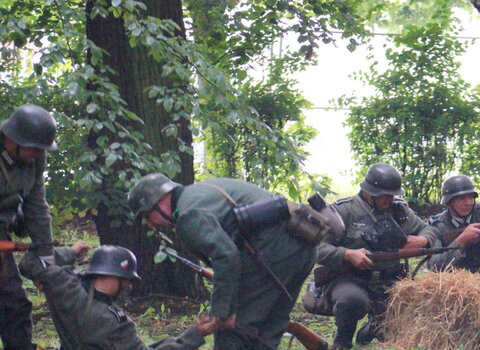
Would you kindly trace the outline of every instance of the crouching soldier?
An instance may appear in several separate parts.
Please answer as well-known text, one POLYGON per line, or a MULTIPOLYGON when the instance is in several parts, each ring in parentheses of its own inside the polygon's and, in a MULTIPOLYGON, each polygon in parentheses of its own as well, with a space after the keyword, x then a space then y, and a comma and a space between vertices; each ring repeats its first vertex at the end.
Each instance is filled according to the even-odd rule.
MULTIPOLYGON (((82 276, 75 275, 69 267, 62 267, 58 265, 50 265, 31 252, 26 252, 19 265, 22 275, 33 280, 36 286, 45 293, 46 301, 60 339, 62 350, 94 349, 98 350, 127 349, 135 350, 146 349, 170 350, 177 349, 187 350, 199 348, 204 342, 203 336, 212 333, 215 325, 210 319, 205 318, 178 337, 170 337, 152 347, 146 346, 137 334, 134 323, 114 302, 122 293, 132 289, 131 281, 139 278, 136 271, 137 265, 135 255, 128 249, 117 246, 103 245, 96 249, 93 254, 89 266, 82 276)), ((78 242, 71 248, 61 248, 55 251, 55 262, 66 265, 73 263, 77 257, 84 256, 89 247, 85 242, 78 242)))
MULTIPOLYGON (((163 174, 150 174, 138 181, 129 193, 129 203, 136 216, 144 218, 150 227, 166 228, 176 226, 176 234, 194 253, 210 262, 214 272, 213 287, 211 299, 211 314, 220 326, 215 335, 215 349, 256 349, 277 348, 289 322, 289 315, 294 305, 303 283, 315 264, 316 248, 314 243, 308 244, 288 232, 286 220, 272 220, 271 224, 260 228, 256 225, 248 225, 237 217, 243 216, 238 210, 263 201, 275 202, 273 194, 252 184, 233 179, 221 178, 206 180, 192 185, 184 186, 171 180, 163 174)), ((252 216, 264 218, 257 210, 252 216)), ((265 217, 272 215, 270 210, 265 217)))
POLYGON ((446 205, 447 209, 441 213, 430 217, 429 223, 436 231, 437 239, 435 242, 435 247, 462 247, 462 249, 456 250, 452 250, 432 256, 429 261, 427 266, 431 269, 436 270, 442 270, 449 266, 468 269, 472 272, 478 272, 480 269, 480 257, 479 253, 480 247, 480 206, 474 202, 478 195, 471 179, 464 175, 459 175, 448 178, 442 185, 442 195, 441 204, 446 205))
POLYGON ((405 266, 398 260, 378 263, 374 264, 367 256, 372 252, 403 248, 419 248, 429 246, 434 240, 433 230, 409 208, 406 202, 393 197, 403 194, 401 175, 395 167, 385 164, 374 164, 369 169, 364 180, 360 184, 361 191, 355 196, 338 200, 334 205, 346 225, 344 232, 337 236, 329 236, 319 245, 317 262, 322 265, 315 270, 316 285, 310 287, 308 292, 302 298, 306 310, 313 313, 334 315, 337 328, 334 338, 332 349, 350 349, 358 321, 368 314, 369 320, 357 333, 356 344, 367 344, 375 338, 383 340, 383 332, 381 327, 382 315, 386 310, 387 291, 397 279, 406 275, 405 266))

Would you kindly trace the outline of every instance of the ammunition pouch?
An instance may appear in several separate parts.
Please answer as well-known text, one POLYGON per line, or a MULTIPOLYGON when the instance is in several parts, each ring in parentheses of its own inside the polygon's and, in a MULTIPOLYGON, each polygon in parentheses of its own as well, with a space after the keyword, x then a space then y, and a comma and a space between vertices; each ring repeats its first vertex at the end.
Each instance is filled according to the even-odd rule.
POLYGON ((19 194, 15 194, 5 197, 0 200, 0 224, 5 227, 7 231, 13 231, 17 236, 22 237, 26 235, 26 231, 24 221, 24 217, 22 209, 23 199, 19 194))
POLYGON ((390 214, 386 214, 368 229, 362 233, 362 238, 368 245, 372 251, 385 251, 391 249, 398 249, 403 247, 407 242, 407 236, 403 229, 390 214))
POLYGON ((318 267, 314 269, 314 278, 315 284, 318 288, 319 287, 323 286, 329 283, 335 278, 340 275, 344 273, 340 272, 335 272, 331 270, 331 269, 324 265, 319 265, 318 267))
POLYGON ((305 310, 310 313, 319 315, 328 316, 333 316, 332 306, 328 299, 324 294, 322 288, 315 285, 315 282, 309 282, 307 286, 307 291, 302 297, 302 303, 305 310))

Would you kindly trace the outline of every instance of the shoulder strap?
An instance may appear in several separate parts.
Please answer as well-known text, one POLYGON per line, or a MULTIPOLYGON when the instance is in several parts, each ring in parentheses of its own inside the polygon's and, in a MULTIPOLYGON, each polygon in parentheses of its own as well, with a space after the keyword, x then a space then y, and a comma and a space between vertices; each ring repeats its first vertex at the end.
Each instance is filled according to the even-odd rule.
POLYGON ((2 159, 0 157, 0 166, 1 170, 5 177, 8 185, 12 188, 11 181, 10 177, 6 168, 5 164, 4 164, 2 159))
POLYGON ((208 183, 199 183, 199 185, 202 185, 210 187, 215 189, 222 193, 232 205, 237 206, 237 204, 235 200, 222 188, 216 185, 208 183))

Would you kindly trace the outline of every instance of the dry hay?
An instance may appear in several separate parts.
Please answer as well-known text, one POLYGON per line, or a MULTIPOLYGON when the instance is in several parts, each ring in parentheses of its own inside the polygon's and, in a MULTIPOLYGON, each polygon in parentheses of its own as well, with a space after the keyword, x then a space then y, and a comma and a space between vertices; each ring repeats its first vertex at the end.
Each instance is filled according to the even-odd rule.
POLYGON ((385 318, 386 336, 386 345, 401 350, 415 349, 417 345, 424 349, 439 350, 454 350, 463 345, 465 350, 480 349, 480 321, 479 317, 480 303, 480 273, 473 274, 464 270, 457 270, 448 272, 429 272, 422 278, 417 280, 405 279, 397 283, 392 289, 390 295, 390 304, 385 318))

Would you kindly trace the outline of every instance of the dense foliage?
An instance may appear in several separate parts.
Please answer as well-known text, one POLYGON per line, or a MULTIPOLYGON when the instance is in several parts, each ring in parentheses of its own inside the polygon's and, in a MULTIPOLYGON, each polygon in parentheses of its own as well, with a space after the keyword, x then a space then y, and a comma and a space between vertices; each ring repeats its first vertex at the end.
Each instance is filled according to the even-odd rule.
POLYGON ((352 128, 348 136, 357 160, 363 171, 374 162, 386 162, 396 165, 404 175, 404 184, 409 198, 428 202, 439 198, 439 191, 445 175, 459 166, 465 168, 466 164, 472 164, 465 151, 471 150, 476 141, 472 134, 474 129, 478 129, 480 100, 458 73, 458 56, 464 52, 465 45, 455 39, 437 23, 430 23, 423 27, 409 26, 402 35, 392 37, 386 55, 389 65, 385 72, 379 72, 374 61, 368 73, 362 76, 365 82, 375 88, 374 96, 357 101, 353 98, 341 98, 339 102, 349 104, 351 112, 346 124, 352 128))

